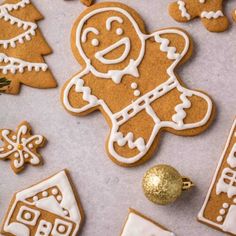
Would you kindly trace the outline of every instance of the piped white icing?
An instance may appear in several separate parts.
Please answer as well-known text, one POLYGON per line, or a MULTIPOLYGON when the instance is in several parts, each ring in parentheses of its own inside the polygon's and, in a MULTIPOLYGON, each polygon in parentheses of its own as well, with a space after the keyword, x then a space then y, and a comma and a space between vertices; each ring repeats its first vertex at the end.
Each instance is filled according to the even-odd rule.
POLYGON ((109 17, 106 22, 106 28, 109 32, 111 30, 111 26, 112 22, 116 21, 121 24, 123 23, 123 19, 121 17, 115 16, 111 16, 113 17, 109 17))
POLYGON ((191 16, 188 12, 186 8, 186 5, 184 1, 180 0, 177 2, 179 6, 179 10, 181 11, 181 15, 183 18, 187 18, 189 21, 191 18, 191 16))
MULTIPOLYGON (((108 144, 109 153, 118 161, 122 163, 131 164, 138 161, 147 153, 160 129, 164 127, 169 127, 178 130, 190 129, 202 126, 207 123, 210 117, 212 109, 212 103, 210 99, 202 93, 190 90, 183 87, 179 82, 174 74, 174 70, 176 66, 189 50, 189 39, 187 35, 181 31, 176 29, 169 29, 161 30, 149 35, 146 35, 141 32, 137 24, 131 15, 126 10, 116 7, 106 7, 97 9, 87 14, 80 22, 76 31, 76 45, 80 54, 87 64, 86 68, 69 82, 64 91, 63 98, 63 102, 67 110, 76 113, 80 113, 97 106, 101 106, 110 119, 112 124, 112 128, 108 144), (91 65, 91 61, 85 54, 81 45, 84 42, 81 40, 82 30, 84 25, 89 18, 95 15, 107 11, 116 11, 125 15, 133 25, 140 40, 142 46, 140 51, 139 56, 136 60, 132 60, 129 66, 123 70, 119 71, 110 71, 104 74, 99 72, 91 65), (139 77, 138 66, 142 61, 145 54, 145 41, 151 38, 154 38, 156 42, 160 44, 160 50, 165 53, 168 59, 172 61, 171 65, 167 70, 167 72, 169 79, 155 88, 151 91, 141 96, 137 91, 136 95, 140 96, 129 105, 120 111, 114 114, 112 112, 105 102, 93 95, 91 89, 88 87, 84 86, 83 76, 91 73, 95 76, 104 79, 110 79, 117 84, 121 83, 123 76, 129 74, 133 75, 135 77, 139 77), (133 138, 134 134, 130 132, 124 135, 119 132, 120 126, 136 115, 142 110, 146 110, 151 117, 156 122, 149 139, 145 144, 143 137, 139 137, 135 142, 133 138), (175 109, 176 113, 173 117, 173 121, 160 121, 154 111, 151 107, 150 104, 174 89, 176 89, 181 93, 180 98, 182 103, 177 105, 175 109), (208 109, 206 115, 201 121, 191 124, 185 124, 184 119, 186 115, 184 109, 189 108, 191 104, 188 98, 194 95, 200 97, 206 101, 208 109), (69 101, 69 93, 73 86, 76 86, 75 91, 83 94, 83 99, 89 103, 81 108, 72 107, 69 101), (122 144, 122 146, 128 143, 130 148, 137 148, 140 152, 135 156, 130 158, 126 158, 118 154, 114 149, 114 143, 122 144), (185 43, 185 47, 181 53, 177 53, 175 47, 169 46, 170 41, 162 36, 167 34, 175 34, 184 39, 185 43)), ((96 55, 98 59, 105 64, 108 63, 96 55)), ((113 45, 110 47, 114 47, 117 45, 113 45)))
POLYGON ((1 70, 3 74, 11 73, 13 74, 20 73, 24 73, 25 70, 32 71, 37 71, 35 72, 44 71, 44 72, 48 69, 48 65, 44 63, 33 63, 29 62, 16 58, 7 56, 6 54, 2 53, 0 53, 0 63, 3 63, 7 65, 0 65, 0 72, 1 70))
POLYGON ((175 234, 160 227, 148 220, 134 213, 130 213, 127 220, 122 233, 121 236, 174 236, 175 234))
POLYGON ((216 194, 218 195, 222 193, 227 193, 228 198, 231 198, 236 195, 236 171, 235 171, 230 168, 224 168, 220 178, 218 182, 217 181, 216 190, 216 194))
MULTIPOLYGON (((131 48, 130 43, 130 41, 128 37, 124 37, 124 38, 110 46, 110 47, 105 48, 105 49, 96 53, 95 56, 100 62, 106 65, 113 64, 117 64, 125 60, 127 57, 129 53, 131 48), (125 47, 125 49, 123 53, 119 58, 115 59, 106 59, 104 56, 108 54, 108 53, 121 46, 124 45, 125 47)), ((118 81, 114 81, 117 82, 118 84, 118 81)))
POLYGON ((206 11, 203 11, 201 14, 201 18, 214 19, 218 19, 216 18, 222 17, 224 16, 223 12, 220 10, 219 10, 215 12, 213 11, 208 11, 210 12, 206 11))
POLYGON ((36 35, 37 24, 36 24, 32 22, 27 22, 13 16, 8 12, 10 12, 14 10, 19 10, 17 9, 23 8, 27 5, 30 4, 30 0, 22 0, 17 3, 13 4, 5 4, 0 6, 0 19, 2 19, 5 21, 9 21, 11 25, 12 25, 16 24, 18 28, 21 28, 26 31, 22 33, 17 36, 10 39, 2 40, 0 40, 0 46, 2 45, 5 49, 9 47, 9 46, 14 47, 16 47, 16 43, 19 42, 19 43, 23 43, 30 40, 32 36, 36 35))
POLYGON ((225 218, 224 222, 222 226, 222 230, 229 233, 234 234, 236 234, 236 227, 235 223, 236 215, 236 205, 231 205, 227 214, 225 218))
POLYGON ((233 168, 236 168, 236 143, 235 143, 231 150, 229 155, 227 159, 227 163, 233 168))

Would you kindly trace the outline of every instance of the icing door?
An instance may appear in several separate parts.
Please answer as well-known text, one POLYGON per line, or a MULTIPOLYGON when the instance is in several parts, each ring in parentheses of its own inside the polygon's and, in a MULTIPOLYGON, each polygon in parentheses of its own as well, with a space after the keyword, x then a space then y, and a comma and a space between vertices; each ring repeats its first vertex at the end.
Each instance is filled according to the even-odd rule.
POLYGON ((236 234, 236 205, 231 205, 227 215, 224 222, 222 229, 226 232, 233 233, 231 234, 236 234))

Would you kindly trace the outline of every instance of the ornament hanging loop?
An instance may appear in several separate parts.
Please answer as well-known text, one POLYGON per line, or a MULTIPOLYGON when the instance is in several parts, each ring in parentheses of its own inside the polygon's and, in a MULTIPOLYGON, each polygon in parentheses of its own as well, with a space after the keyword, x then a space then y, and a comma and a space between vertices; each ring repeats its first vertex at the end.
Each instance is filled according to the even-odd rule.
POLYGON ((182 190, 185 191, 190 189, 195 186, 194 184, 188 177, 182 176, 183 186, 182 185, 182 190))

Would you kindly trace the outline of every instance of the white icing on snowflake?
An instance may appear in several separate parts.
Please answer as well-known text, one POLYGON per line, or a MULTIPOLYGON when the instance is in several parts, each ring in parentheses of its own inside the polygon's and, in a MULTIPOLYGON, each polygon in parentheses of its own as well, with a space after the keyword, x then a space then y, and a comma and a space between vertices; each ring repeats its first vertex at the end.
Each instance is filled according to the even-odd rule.
POLYGON ((16 135, 16 139, 13 138, 8 135, 11 133, 10 131, 5 129, 1 131, 2 141, 8 143, 7 150, 3 148, 0 149, 0 159, 3 159, 8 158, 13 155, 14 155, 15 160, 14 158, 13 164, 16 169, 17 169, 21 168, 24 164, 25 162, 25 158, 30 158, 29 161, 32 165, 36 165, 40 163, 40 160, 38 156, 33 152, 34 145, 37 146, 43 143, 44 139, 43 136, 39 135, 33 135, 28 138, 22 138, 22 136, 27 134, 29 131, 27 126, 25 125, 21 125, 23 126, 20 126, 16 135))

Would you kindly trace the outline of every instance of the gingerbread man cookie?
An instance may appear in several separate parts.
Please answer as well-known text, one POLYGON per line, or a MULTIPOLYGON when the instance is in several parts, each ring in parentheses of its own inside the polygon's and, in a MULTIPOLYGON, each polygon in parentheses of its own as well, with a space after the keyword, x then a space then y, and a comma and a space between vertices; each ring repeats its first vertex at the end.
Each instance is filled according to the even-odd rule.
POLYGON ((44 60, 43 56, 51 53, 51 50, 40 31, 36 22, 43 18, 43 17, 29 0, 6 0, 0 7, 0 80, 5 80, 9 83, 0 84, 0 92, 11 94, 15 94, 19 93, 21 83, 36 88, 49 88, 56 87, 57 84, 53 76, 44 60))
POLYGON ((110 158, 118 164, 125 166, 132 166, 140 164, 150 158, 156 148, 160 138, 160 133, 165 130, 175 134, 188 136, 199 134, 207 128, 213 117, 213 107, 211 99, 203 93, 186 88, 174 72, 175 67, 184 62, 191 56, 192 44, 187 34, 180 29, 174 28, 162 29, 150 34, 146 33, 143 21, 135 11, 127 6, 119 3, 99 3, 85 10, 75 22, 72 32, 72 48, 75 56, 83 69, 65 84, 61 96, 64 107, 73 115, 85 115, 95 110, 99 109, 105 117, 111 128, 110 134, 107 141, 107 151, 110 158))
POLYGON ((64 170, 51 177, 35 185, 16 193, 13 197, 1 228, 1 234, 5 236, 50 236, 48 235, 57 236, 77 236, 83 219, 83 212, 78 199, 75 194, 72 185, 69 174, 66 170, 64 170))
POLYGON ((222 4, 223 6, 223 0, 179 0, 169 5, 169 14, 176 20, 180 22, 187 22, 197 17, 199 17, 204 25, 207 29, 208 30, 214 32, 220 32, 224 31, 228 28, 229 24, 227 17, 225 15, 224 16, 222 4))
POLYGON ((0 149, 0 160, 5 160, 9 159, 11 162, 11 166, 14 172, 17 173, 21 172, 24 168, 25 164, 28 163, 32 165, 38 165, 42 164, 42 158, 38 151, 39 148, 45 145, 46 140, 43 136, 39 135, 31 135, 31 127, 28 122, 24 121, 18 127, 17 131, 15 132, 8 129, 0 129, 0 139, 3 143, 3 145, 0 149))

